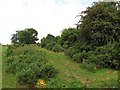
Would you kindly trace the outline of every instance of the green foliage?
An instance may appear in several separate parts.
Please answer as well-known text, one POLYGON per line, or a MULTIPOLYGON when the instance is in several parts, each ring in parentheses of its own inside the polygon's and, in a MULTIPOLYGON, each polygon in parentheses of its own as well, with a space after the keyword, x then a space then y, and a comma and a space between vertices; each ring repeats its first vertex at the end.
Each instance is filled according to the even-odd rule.
POLYGON ((57 52, 62 52, 64 49, 60 46, 62 45, 57 44, 53 46, 55 47, 52 48, 52 51, 57 52))
MULTIPOLYGON (((41 39, 41 46, 43 49, 45 47, 49 48, 50 45, 50 49, 52 44, 55 41, 55 37, 52 35, 51 34, 48 34, 46 37, 44 37, 41 39)), ((50 50, 51 50, 51 49, 50 50)))
POLYGON ((84 61, 88 56, 86 52, 84 50, 83 52, 74 54, 72 58, 73 58, 73 60, 79 63, 84 61))
POLYGON ((11 40, 12 43, 15 44, 35 44, 38 39, 37 37, 38 33, 35 29, 31 28, 27 28, 25 29, 20 31, 16 31, 16 34, 13 34, 11 40))
POLYGON ((59 42, 60 36, 58 36, 54 37, 53 35, 49 34, 45 37, 47 38, 43 37, 41 40, 41 46, 42 48, 46 48, 48 50, 56 52, 62 52, 63 50, 62 46, 59 44, 59 42))
MULTIPOLYGON (((11 73, 17 75, 17 80, 18 84, 22 85, 26 85, 31 88, 33 88, 35 85, 38 79, 42 78, 43 79, 48 80, 50 78, 54 77, 57 73, 58 71, 52 67, 49 63, 48 65, 47 57, 46 53, 40 50, 38 50, 38 47, 33 45, 30 46, 26 45, 24 46, 20 46, 16 48, 17 47, 15 47, 11 49, 12 51, 12 55, 10 54, 9 53, 8 58, 6 62, 8 66, 7 65, 7 70, 5 70, 9 73, 11 73)), ((9 52, 9 49, 8 50, 9 52)))
POLYGON ((61 46, 66 49, 70 47, 75 45, 77 40, 78 34, 78 30, 75 28, 67 28, 69 29, 64 29, 62 32, 61 36, 60 41, 61 46))
MULTIPOLYGON (((116 42, 111 44, 110 43, 107 45, 97 47, 94 49, 92 49, 88 47, 82 46, 78 49, 77 49, 74 47, 72 47, 64 51, 65 55, 67 55, 73 59, 75 61, 79 63, 81 63, 85 61, 86 62, 83 67, 89 63, 90 65, 90 63, 94 64, 93 63, 95 64, 97 68, 108 68, 117 69, 118 71, 119 66, 119 62, 120 50, 118 49, 119 45, 119 44, 120 43, 116 42)), ((89 64, 88 66, 85 67, 88 68, 89 64)))
POLYGON ((51 42, 47 44, 45 48, 52 51, 53 48, 56 43, 57 42, 51 42))
MULTIPOLYGON (((53 78, 50 78, 50 79, 46 81, 46 87, 49 88, 54 88, 54 89, 63 87, 62 90, 65 87, 70 88, 74 88, 78 90, 85 85, 88 88, 118 88, 118 84, 117 82, 118 76, 118 72, 117 70, 109 69, 102 69, 95 71, 97 73, 93 73, 86 70, 84 70, 80 68, 79 69, 80 65, 81 64, 77 63, 73 62, 73 61, 62 53, 58 53, 50 52, 44 49, 39 48, 41 47, 36 47, 36 49, 47 53, 47 56, 49 61, 55 68, 59 70, 59 74, 53 78), (75 77, 76 74, 79 77, 75 77), (87 83, 83 83, 84 80, 87 83), (87 79, 88 83, 86 81, 87 79), (61 62, 58 62, 59 61, 61 62)), ((3 88, 27 88, 27 86, 16 86, 16 75, 9 74, 5 72, 7 66, 5 61, 6 61, 5 53, 7 48, 6 47, 2 47, 2 67, 3 65, 2 74, 2 84, 3 88)), ((30 48, 31 48, 34 46, 32 45, 30 48)), ((35 46, 34 47, 35 49, 35 46)), ((24 59, 23 60, 24 62, 24 59)), ((30 70, 29 71, 30 73, 30 70)))
POLYGON ((113 68, 114 69, 118 69, 119 65, 119 62, 117 57, 119 56, 119 53, 116 47, 117 43, 112 43, 114 44, 109 44, 101 47, 97 47, 95 51, 96 52, 91 53, 94 55, 94 59, 92 59, 92 63, 93 62, 100 66, 113 68))
POLYGON ((117 80, 111 79, 109 80, 109 78, 107 78, 108 80, 102 81, 104 80, 97 81, 95 84, 94 82, 90 83, 89 87, 91 88, 95 88, 97 86, 104 88, 114 88, 112 89, 118 88, 117 80))
POLYGON ((41 40, 41 43, 40 44, 42 48, 46 46, 47 44, 47 42, 44 36, 41 40))
POLYGON ((87 58, 86 59, 89 63, 93 63, 97 65, 97 67, 101 68, 105 67, 109 68, 118 69, 119 67, 119 62, 117 57, 119 56, 119 53, 117 49, 116 48, 116 44, 118 43, 113 43, 115 44, 111 44, 99 47, 96 48, 95 51, 89 51, 87 54, 87 58))
POLYGON ((96 64, 87 62, 82 62, 84 63, 80 64, 80 66, 83 70, 87 70, 87 71, 95 73, 97 68, 96 69, 96 64))
POLYGON ((61 45, 67 49, 66 51, 65 49, 65 55, 67 55, 73 59, 75 61, 79 63, 84 61, 87 63, 85 63, 81 66, 88 68, 90 67, 91 69, 92 64, 95 64, 97 68, 107 68, 118 69, 119 65, 119 51, 120 51, 118 47, 120 46, 119 43, 120 29, 119 24, 120 26, 119 20, 120 22, 120 14, 119 16, 120 9, 118 9, 117 2, 106 2, 108 3, 102 2, 94 2, 92 6, 87 8, 87 9, 80 14, 81 18, 78 23, 77 26, 78 29, 77 40, 74 41, 78 43, 73 44, 75 45, 70 44, 70 41, 74 40, 69 38, 70 34, 71 36, 72 31, 65 29, 67 30, 64 30, 61 36, 61 45), (68 40, 69 39, 71 40, 68 40), (87 65, 88 64, 90 65, 87 65))
POLYGON ((120 26, 119 28, 120 22, 119 24, 120 19, 120 15, 117 14, 120 12, 120 11, 118 8, 117 10, 118 6, 116 6, 117 2, 106 2, 108 3, 104 2, 96 2, 95 4, 94 2, 92 6, 87 8, 86 10, 82 12, 80 16, 81 16, 81 20, 78 22, 81 22, 80 24, 78 23, 78 28, 80 25, 80 33, 79 38, 80 42, 89 44, 90 45, 94 47, 96 46, 100 46, 108 44, 110 42, 118 41, 120 37, 119 38, 120 34, 120 26))
POLYGON ((80 80, 77 79, 73 77, 72 76, 70 80, 64 80, 59 77, 54 77, 56 78, 52 78, 47 82, 48 86, 48 87, 53 88, 82 88, 83 86, 83 85, 80 80))

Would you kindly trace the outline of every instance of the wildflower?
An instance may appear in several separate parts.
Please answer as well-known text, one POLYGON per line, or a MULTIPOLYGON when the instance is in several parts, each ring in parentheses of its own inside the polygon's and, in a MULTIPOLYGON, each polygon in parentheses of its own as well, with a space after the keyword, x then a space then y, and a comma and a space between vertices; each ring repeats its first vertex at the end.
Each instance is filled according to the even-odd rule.
POLYGON ((44 80, 40 79, 39 79, 36 84, 35 87, 37 88, 46 86, 46 84, 44 80))
POLYGON ((39 82, 42 86, 45 86, 46 85, 45 81, 40 79, 39 82))

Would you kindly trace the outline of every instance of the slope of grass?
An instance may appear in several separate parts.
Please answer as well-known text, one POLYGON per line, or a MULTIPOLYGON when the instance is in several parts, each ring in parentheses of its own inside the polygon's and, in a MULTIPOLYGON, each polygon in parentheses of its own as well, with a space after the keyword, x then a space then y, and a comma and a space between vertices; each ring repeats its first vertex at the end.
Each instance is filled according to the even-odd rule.
POLYGON ((7 57, 5 56, 6 54, 7 47, 3 46, 2 49, 2 88, 16 88, 16 77, 10 74, 7 74, 6 71, 6 66, 7 68, 6 61, 7 57))
MULTIPOLYGON (((59 72, 57 76, 58 77, 56 77, 52 79, 48 82, 47 87, 54 87, 52 88, 57 87, 62 87, 69 88, 80 87, 103 88, 101 87, 108 88, 112 88, 117 87, 118 72, 114 70, 108 69, 103 69, 99 70, 95 73, 94 73, 81 69, 79 64, 71 60, 71 59, 64 55, 64 53, 57 53, 49 51, 45 49, 41 49, 48 54, 47 55, 47 56, 49 60, 49 64, 50 62, 55 68, 59 70, 59 72)), ((5 62, 6 60, 5 54, 7 47, 3 47, 2 50, 2 65, 3 69, 2 74, 2 88, 14 88, 18 87, 16 85, 16 76, 10 75, 5 72, 7 66, 5 62)))
POLYGON ((49 51, 46 51, 48 55, 49 61, 53 66, 59 70, 59 74, 58 77, 64 80, 68 80, 68 81, 72 78, 74 80, 80 80, 82 83, 84 87, 95 88, 113 88, 117 87, 118 83, 117 82, 118 76, 118 72, 114 70, 108 69, 103 69, 99 70, 95 73, 94 73, 81 69, 79 64, 73 61, 69 58, 64 55, 64 53, 57 53, 49 51))

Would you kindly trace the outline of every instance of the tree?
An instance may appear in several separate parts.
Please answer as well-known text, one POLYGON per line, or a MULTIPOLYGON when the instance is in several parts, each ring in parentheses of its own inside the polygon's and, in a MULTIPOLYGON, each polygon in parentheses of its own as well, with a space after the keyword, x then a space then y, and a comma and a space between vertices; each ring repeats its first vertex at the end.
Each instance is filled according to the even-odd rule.
POLYGON ((80 16, 81 16, 81 18, 78 24, 78 26, 80 29, 79 38, 80 42, 84 43, 85 44, 90 45, 94 47, 95 46, 100 46, 105 45, 112 42, 117 41, 119 40, 120 36, 120 26, 119 28, 120 22, 120 10, 117 5, 119 3, 115 2, 94 2, 92 6, 87 8, 86 10, 82 12, 80 16))
POLYGON ((47 34, 47 36, 42 38, 41 41, 41 47, 45 47, 49 44, 54 42, 55 40, 55 36, 54 36, 51 34, 47 34))
POLYGON ((77 41, 78 34, 78 30, 75 28, 67 28, 69 29, 64 29, 62 32, 60 40, 60 43, 62 47, 67 48, 75 45, 77 41))
POLYGON ((25 29, 20 31, 16 31, 16 34, 13 34, 11 40, 12 43, 15 44, 35 44, 38 39, 37 37, 38 33, 35 29, 31 28, 27 28, 25 29))

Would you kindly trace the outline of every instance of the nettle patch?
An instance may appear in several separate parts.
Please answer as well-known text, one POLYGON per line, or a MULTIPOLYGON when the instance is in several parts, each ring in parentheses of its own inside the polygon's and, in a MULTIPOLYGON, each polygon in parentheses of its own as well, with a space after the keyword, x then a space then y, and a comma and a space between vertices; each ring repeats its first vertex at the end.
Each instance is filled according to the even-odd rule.
MULTIPOLYGON (((53 77, 55 77, 55 76, 58 72, 54 67, 49 64, 47 60, 46 53, 40 50, 38 50, 37 46, 33 46, 35 47, 28 45, 30 46, 26 45, 28 46, 24 45, 26 46, 21 46, 17 47, 13 46, 10 46, 7 51, 7 63, 6 61, 7 65, 7 73, 11 73, 16 75, 17 77, 17 83, 20 85, 24 85, 29 87, 30 88, 35 88, 38 83, 39 80, 43 80, 46 81, 53 77)), ((42 83, 42 85, 41 88, 43 85, 42 83)))

